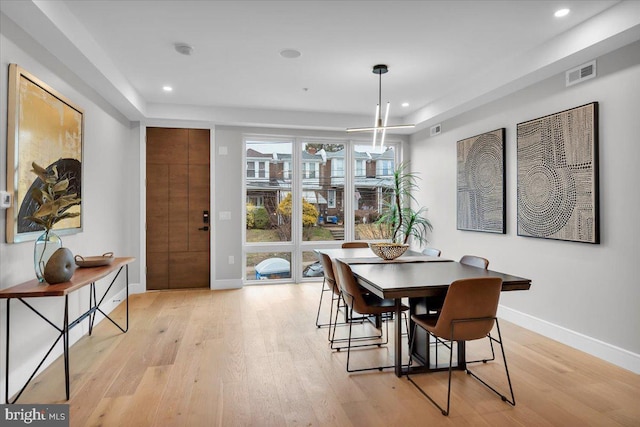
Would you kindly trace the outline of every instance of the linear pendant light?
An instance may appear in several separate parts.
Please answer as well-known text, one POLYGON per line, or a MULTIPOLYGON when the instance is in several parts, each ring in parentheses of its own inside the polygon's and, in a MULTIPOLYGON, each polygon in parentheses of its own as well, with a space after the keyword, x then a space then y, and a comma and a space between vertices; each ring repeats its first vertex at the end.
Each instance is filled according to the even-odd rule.
POLYGON ((379 75, 379 101, 376 108, 375 118, 373 127, 355 128, 349 128, 345 130, 348 132, 360 132, 373 131, 373 141, 372 146, 375 150, 377 138, 377 134, 381 132, 380 145, 384 149, 384 141, 387 130, 391 129, 414 128, 415 124, 392 125, 388 125, 388 120, 390 107, 390 103, 387 102, 385 115, 383 120, 381 116, 381 76, 389 71, 387 65, 379 64, 374 66, 372 72, 379 75))

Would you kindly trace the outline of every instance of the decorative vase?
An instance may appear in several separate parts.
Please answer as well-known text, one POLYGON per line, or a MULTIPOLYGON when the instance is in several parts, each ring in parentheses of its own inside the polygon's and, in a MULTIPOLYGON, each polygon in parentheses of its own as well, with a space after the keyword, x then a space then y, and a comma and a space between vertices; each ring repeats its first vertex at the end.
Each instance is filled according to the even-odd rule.
POLYGON ((37 278, 39 282, 44 282, 44 271, 49 259, 57 249, 62 248, 62 242, 59 236, 49 229, 41 235, 38 238, 35 242, 34 249, 34 267, 37 278))

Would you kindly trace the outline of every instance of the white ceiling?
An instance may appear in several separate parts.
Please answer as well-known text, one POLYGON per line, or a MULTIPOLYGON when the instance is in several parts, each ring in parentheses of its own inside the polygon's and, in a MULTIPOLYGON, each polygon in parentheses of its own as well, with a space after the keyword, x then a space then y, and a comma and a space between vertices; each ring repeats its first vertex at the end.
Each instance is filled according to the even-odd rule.
POLYGON ((2 1, 0 10, 67 65, 130 120, 161 119, 165 118, 209 121, 214 123, 332 129, 371 124, 378 97, 378 76, 370 72, 373 64, 388 64, 390 72, 382 76, 382 102, 391 101, 393 122, 413 121, 423 127, 560 72, 640 38, 640 10, 636 1, 450 1, 18 1, 2 1), (182 42, 195 47, 192 56, 179 55, 173 45, 182 42), (301 57, 287 60, 278 54, 284 48, 299 49, 301 57), (572 12, 565 18, 554 18, 553 11, 568 6, 572 12), (174 87, 171 93, 162 92, 164 84, 174 87))

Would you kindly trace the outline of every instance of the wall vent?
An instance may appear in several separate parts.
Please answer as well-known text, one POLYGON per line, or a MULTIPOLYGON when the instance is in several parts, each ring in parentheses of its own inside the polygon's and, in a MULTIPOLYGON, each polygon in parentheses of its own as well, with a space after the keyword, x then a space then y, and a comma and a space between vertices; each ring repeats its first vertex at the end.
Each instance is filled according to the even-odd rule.
POLYGON ((440 134, 441 132, 441 124, 439 124, 432 126, 430 129, 430 136, 434 136, 440 134))
POLYGON ((567 87, 596 77, 596 61, 594 60, 590 62, 577 67, 567 71, 566 74, 566 85, 567 87))

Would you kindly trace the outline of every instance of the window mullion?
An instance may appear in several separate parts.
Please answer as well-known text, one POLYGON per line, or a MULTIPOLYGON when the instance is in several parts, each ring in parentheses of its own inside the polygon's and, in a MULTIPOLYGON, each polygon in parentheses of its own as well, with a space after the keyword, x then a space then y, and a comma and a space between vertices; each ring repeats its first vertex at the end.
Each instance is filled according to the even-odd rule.
POLYGON ((348 141, 345 148, 344 169, 344 209, 343 218, 345 241, 349 241, 354 240, 354 208, 353 204, 354 196, 354 158, 353 153, 355 145, 353 141, 348 141))

